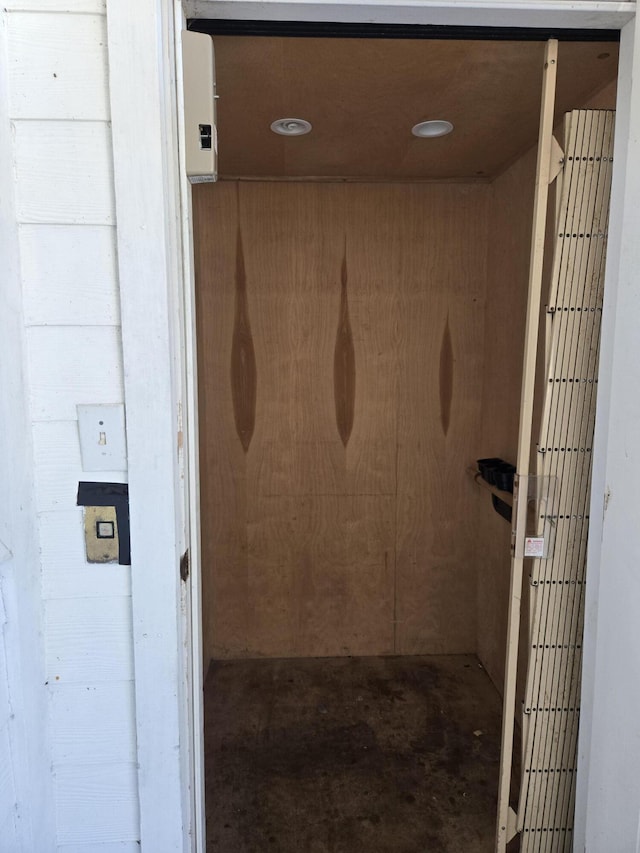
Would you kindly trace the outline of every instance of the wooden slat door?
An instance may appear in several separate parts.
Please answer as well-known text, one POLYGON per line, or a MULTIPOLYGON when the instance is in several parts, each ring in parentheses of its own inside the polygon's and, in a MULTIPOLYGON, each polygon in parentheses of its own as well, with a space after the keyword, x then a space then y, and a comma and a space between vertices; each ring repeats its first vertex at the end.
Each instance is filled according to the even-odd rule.
POLYGON ((530 584, 530 601, 527 675, 523 709, 522 772, 517 816, 511 811, 508 832, 498 833, 497 849, 501 851, 515 830, 521 834, 521 853, 568 853, 572 850, 580 699, 585 575, 600 335, 613 148, 614 112, 602 110, 575 110, 565 118, 564 164, 557 208, 552 280, 546 310, 548 319, 541 423, 533 474, 519 473, 519 504, 524 508, 514 532, 515 559, 524 552, 525 525, 531 525, 531 509, 536 511, 534 532, 546 541, 547 557, 526 560, 525 576, 530 584), (537 490, 550 496, 546 503, 526 498, 537 490))

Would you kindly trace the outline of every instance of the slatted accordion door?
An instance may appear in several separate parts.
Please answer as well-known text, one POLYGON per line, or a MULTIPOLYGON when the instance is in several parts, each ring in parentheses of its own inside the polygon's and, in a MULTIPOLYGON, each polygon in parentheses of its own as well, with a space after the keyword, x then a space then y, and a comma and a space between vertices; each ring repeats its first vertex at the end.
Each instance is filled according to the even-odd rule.
POLYGON ((585 573, 600 334, 613 147, 614 112, 578 110, 568 114, 565 121, 564 165, 557 218, 552 282, 547 310, 547 358, 543 413, 537 452, 537 472, 544 491, 552 491, 545 509, 547 518, 538 520, 552 532, 548 559, 533 559, 530 568, 530 620, 528 666, 523 712, 522 778, 517 820, 522 853, 557 853, 571 850, 575 794, 578 728, 579 724, 585 573))
POLYGON ((514 534, 515 555, 525 558, 525 580, 529 582, 528 666, 523 707, 521 782, 517 815, 509 808, 508 831, 497 844, 498 851, 517 832, 521 834, 520 853, 569 853, 572 849, 580 700, 585 574, 599 350, 613 148, 614 112, 601 110, 576 110, 566 115, 563 164, 557 188, 556 225, 552 278, 546 314, 545 380, 540 431, 532 476, 519 476, 519 502, 527 501, 527 512, 521 510, 514 534))

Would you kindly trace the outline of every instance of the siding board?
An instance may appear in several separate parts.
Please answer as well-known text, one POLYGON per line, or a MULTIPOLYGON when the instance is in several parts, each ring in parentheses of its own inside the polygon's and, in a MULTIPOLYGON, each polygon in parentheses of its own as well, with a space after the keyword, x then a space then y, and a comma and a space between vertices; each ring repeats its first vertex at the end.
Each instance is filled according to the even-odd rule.
POLYGON ((116 564, 90 564, 86 562, 84 544, 83 512, 81 508, 52 512, 42 512, 39 517, 40 542, 42 559, 42 587, 44 599, 119 596, 131 595, 130 567, 116 564))
POLYGON ((8 726, 4 725, 0 729, 0 848, 3 852, 12 853, 20 849, 17 844, 15 820, 15 806, 16 800, 11 749, 8 726))
POLYGON ((0 836, 3 842, 3 853, 22 853, 22 849, 18 844, 16 833, 15 817, 12 805, 8 803, 2 803, 3 807, 0 811, 0 836))
POLYGON ((11 714, 11 707, 8 686, 6 665, 5 662, 5 648, 4 641, 0 634, 0 729, 9 721, 11 714))
POLYGON ((2 595, 2 589, 0 585, 0 728, 3 727, 10 717, 11 713, 11 708, 9 690, 4 626, 6 622, 6 615, 2 595))
POLYGON ((126 597, 52 600, 45 603, 46 657, 46 669, 47 679, 50 684, 91 684, 113 681, 133 680, 133 653, 131 600, 126 597))
POLYGON ((102 842, 136 841, 139 834, 139 813, 137 795, 137 772, 134 763, 88 766, 84 765, 64 765, 55 769, 56 811, 59 844, 74 844, 83 845, 102 842))
MULTIPOLYGON (((92 480, 100 482, 124 482, 127 475, 123 472, 92 472, 88 474, 82 471, 77 426, 77 421, 62 421, 37 423, 33 425, 34 454, 36 467, 35 475, 36 493, 36 505, 39 512, 71 511, 76 507, 78 480, 92 480)), ((68 532, 75 537, 73 529, 77 530, 76 526, 68 532)), ((82 531, 79 535, 82 542, 82 531)))
POLYGON ((115 230, 110 226, 22 225, 20 229, 20 244, 24 290, 25 324, 30 325, 118 325, 120 321, 119 302, 116 263, 115 230))
POLYGON ((27 332, 27 340, 30 374, 30 390, 33 421, 75 420, 77 416, 76 405, 93 403, 110 404, 123 402, 121 343, 119 329, 112 327, 30 327, 27 332))
POLYGON ((93 13, 102 14, 106 12, 106 0, 4 0, 3 7, 7 10, 13 12, 19 12, 23 11, 44 13, 49 12, 72 13, 93 13))
POLYGON ((108 92, 106 84, 107 74, 106 23, 103 15, 43 14, 15 13, 9 17, 8 32, 8 62, 10 97, 9 111, 12 118, 25 119, 62 119, 109 120, 108 92))
MULTIPOLYGON (((114 200, 106 35, 105 0, 6 0, 8 108, 12 121, 13 149, 11 154, 20 255, 33 442, 44 617, 43 627, 49 714, 44 726, 50 731, 57 831, 49 833, 50 847, 72 853, 130 853, 139 849, 140 828, 137 782, 130 567, 87 564, 84 552, 82 510, 75 505, 79 479, 125 481, 125 472, 82 472, 76 417, 77 403, 117 403, 123 400, 119 301, 114 220, 114 200)), ((15 797, 6 724, 11 705, 2 681, 4 661, 0 624, 0 851, 8 853, 19 850, 15 824, 15 797)))
POLYGON ((106 122, 40 121, 15 121, 14 125, 15 143, 16 204, 18 222, 98 224, 114 224, 114 196, 110 128, 106 122))
POLYGON ((140 853, 141 849, 138 840, 130 842, 114 842, 90 844, 83 843, 81 844, 70 844, 58 845, 57 850, 61 853, 140 853))
POLYGON ((113 684, 105 684, 51 687, 52 760, 57 766, 64 763, 91 764, 136 762, 134 689, 132 681, 113 684))

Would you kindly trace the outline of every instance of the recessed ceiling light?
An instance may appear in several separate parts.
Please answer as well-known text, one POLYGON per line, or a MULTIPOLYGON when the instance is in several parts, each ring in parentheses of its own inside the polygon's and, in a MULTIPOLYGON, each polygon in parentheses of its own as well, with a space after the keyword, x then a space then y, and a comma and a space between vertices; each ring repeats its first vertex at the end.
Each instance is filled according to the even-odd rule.
POLYGON ((278 134, 288 136, 299 136, 309 133, 312 129, 311 123, 303 119, 297 118, 284 118, 274 121, 270 126, 271 130, 278 134))
POLYGON ((438 137, 446 135, 453 130, 453 124, 445 120, 431 120, 416 124, 412 129, 412 134, 417 137, 426 138, 438 137))

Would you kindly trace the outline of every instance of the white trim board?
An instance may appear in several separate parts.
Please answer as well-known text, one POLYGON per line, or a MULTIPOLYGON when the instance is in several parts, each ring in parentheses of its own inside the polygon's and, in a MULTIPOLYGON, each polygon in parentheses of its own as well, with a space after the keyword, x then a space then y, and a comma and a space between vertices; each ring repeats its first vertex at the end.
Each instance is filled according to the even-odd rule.
POLYGON ((181 340, 182 246, 175 84, 173 5, 159 0, 108 0, 107 15, 117 234, 128 449, 137 743, 139 769, 140 835, 142 851, 170 853, 192 849, 190 805, 193 798, 190 774, 189 677, 184 665, 183 642, 185 617, 178 565, 185 546, 184 506, 186 502, 180 448, 182 381, 185 359, 181 340))
MULTIPOLYGON (((193 241, 191 184, 187 177, 183 85, 177 85, 178 129, 182 225, 183 267, 183 287, 182 299, 184 346, 184 393, 183 442, 185 482, 188 494, 185 508, 189 554, 190 579, 184 588, 186 621, 184 628, 185 666, 191 678, 190 706, 186 710, 191 726, 190 778, 194 781, 189 805, 192 818, 195 849, 199 851, 206 848, 205 782, 203 738, 204 732, 204 689, 205 667, 202 638, 202 598, 200 536, 200 467, 199 454, 195 279, 193 241)), ((177 77, 182 80, 182 55, 183 45, 181 32, 187 24, 179 0, 175 12, 175 42, 177 77)))
POLYGON ((640 29, 634 21, 622 31, 612 195, 599 378, 599 392, 594 449, 590 533, 586 585, 582 702, 576 820, 575 851, 640 850, 638 831, 638 804, 640 800, 640 780, 637 773, 638 753, 637 710, 640 699, 640 642, 638 638, 638 611, 640 600, 637 566, 640 555, 638 523, 640 460, 637 441, 640 418, 637 389, 640 372, 638 329, 640 314, 640 105, 638 82, 640 59, 640 29))
POLYGON ((187 17, 246 20, 285 21, 318 21, 344 23, 367 23, 457 26, 569 28, 594 29, 619 29, 634 17, 636 5, 632 0, 543 0, 460 0, 400 0, 396 3, 380 0, 270 0, 186 0, 184 6, 187 17))

